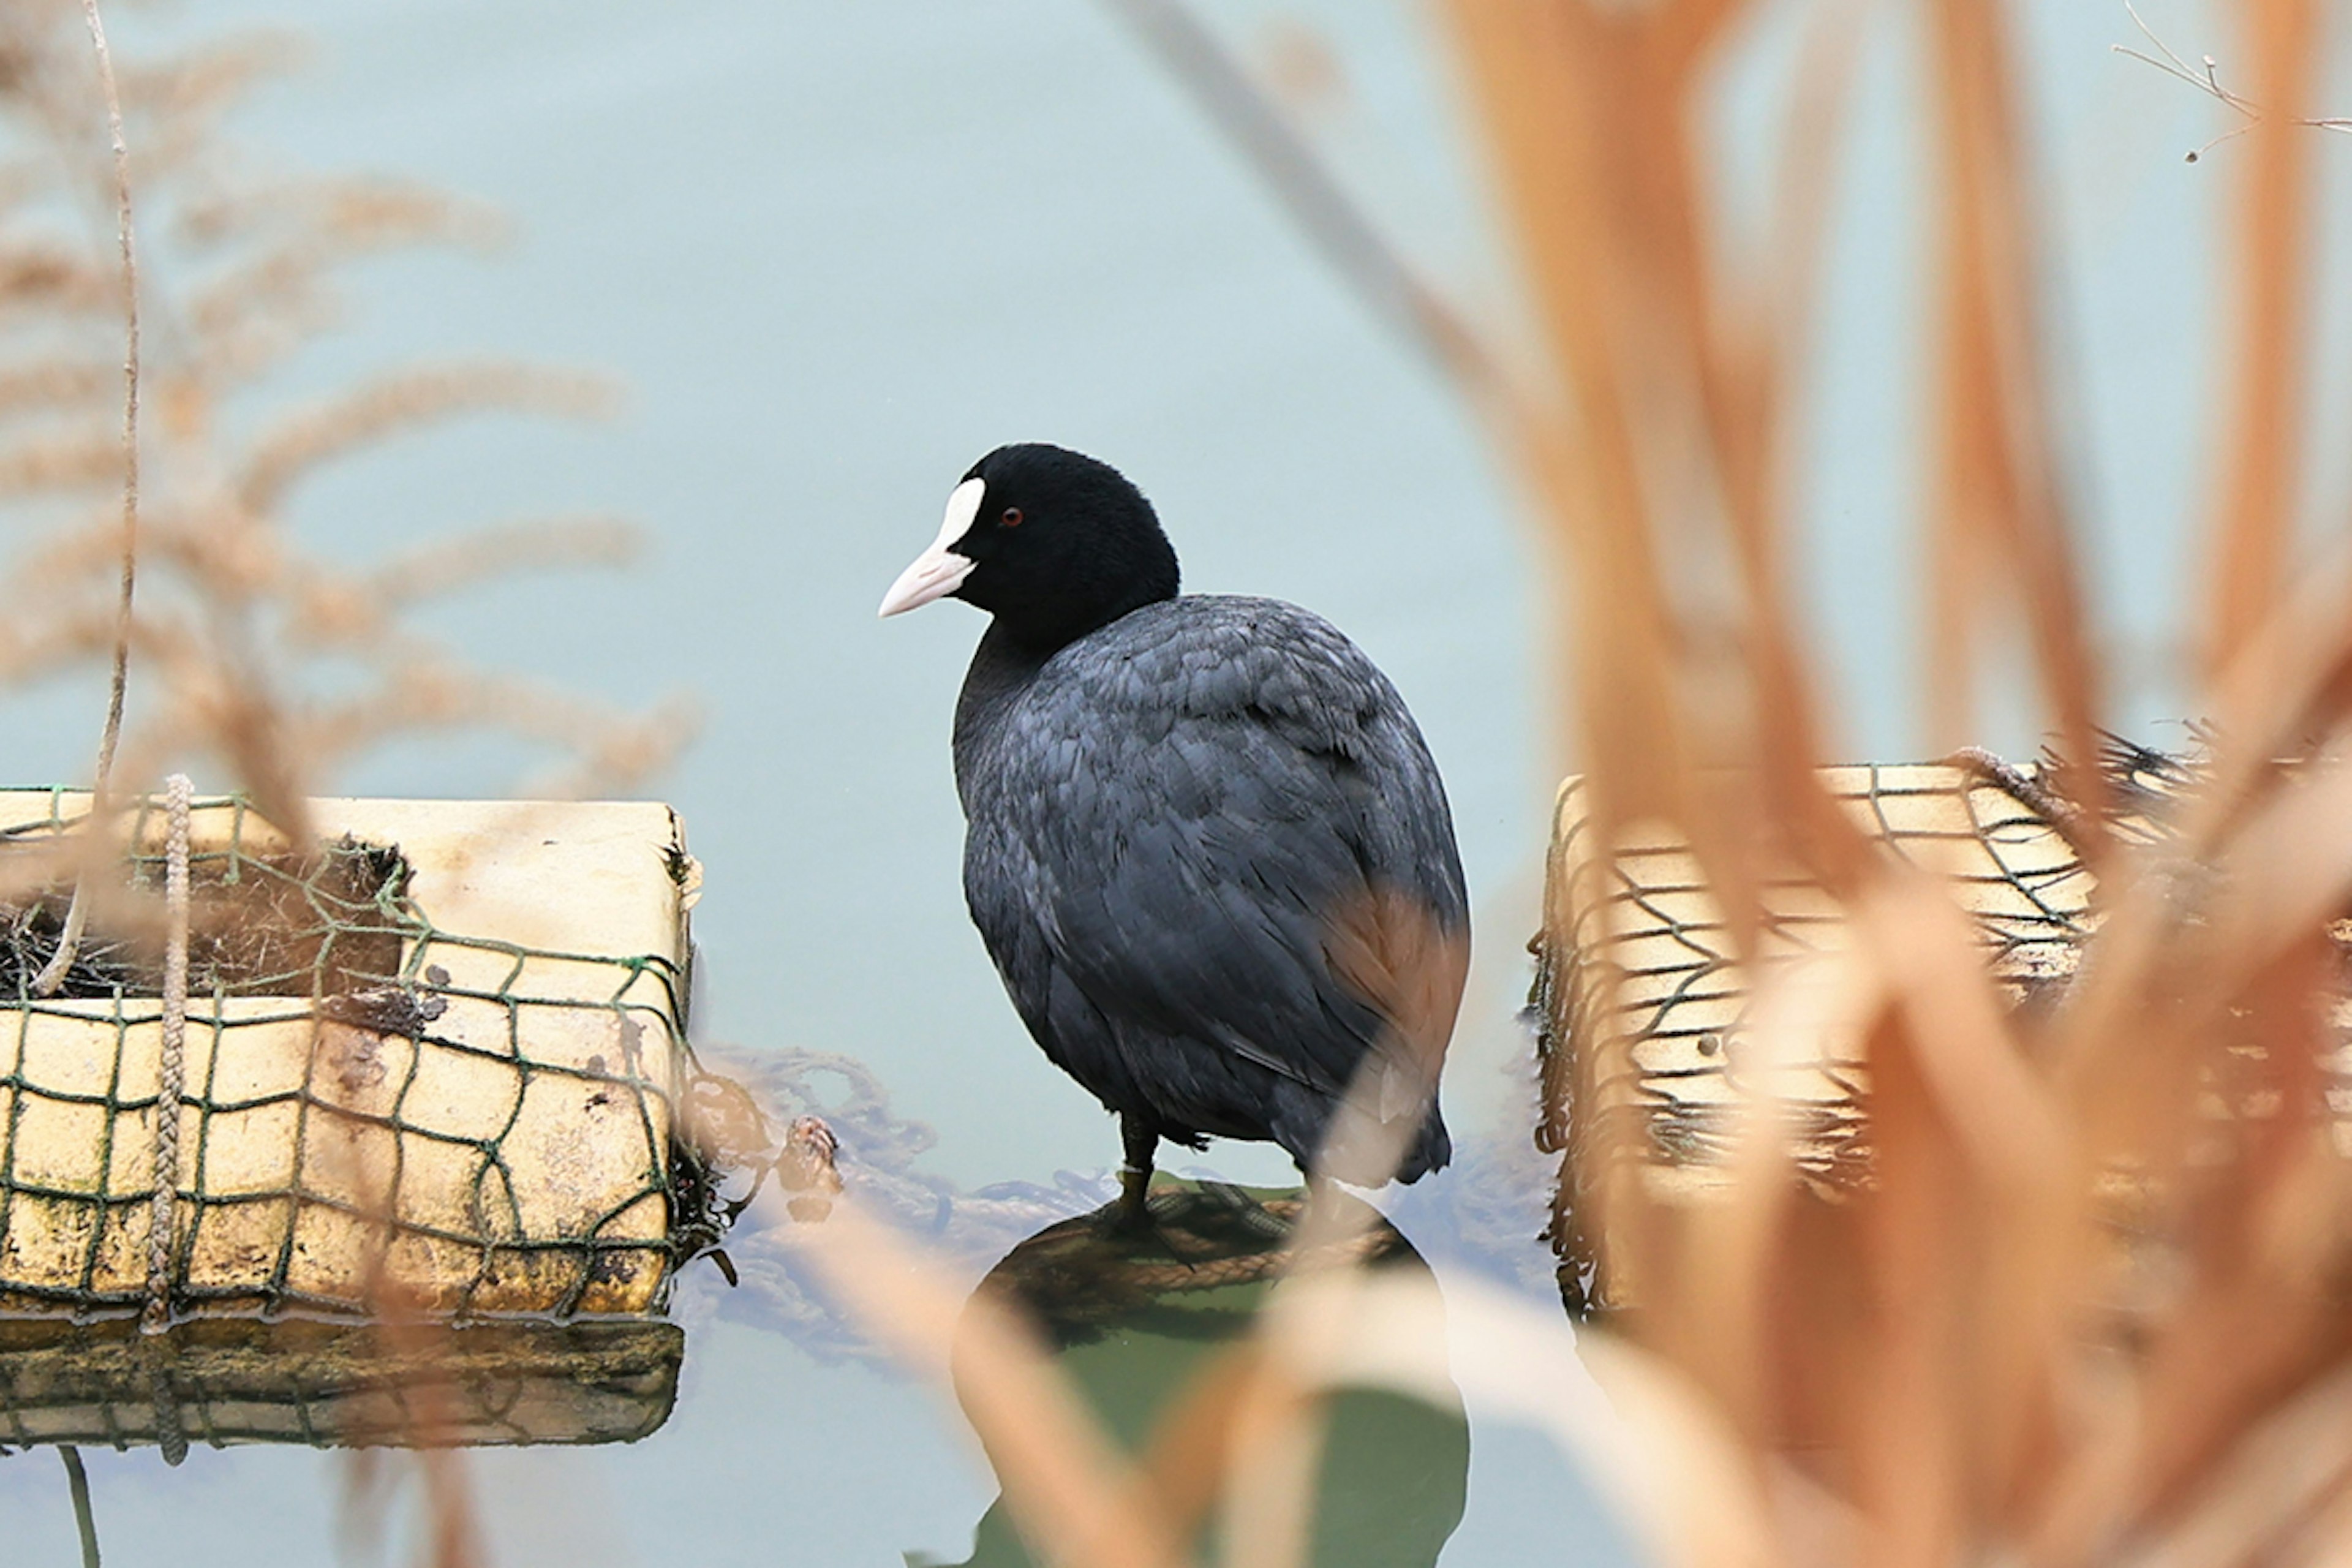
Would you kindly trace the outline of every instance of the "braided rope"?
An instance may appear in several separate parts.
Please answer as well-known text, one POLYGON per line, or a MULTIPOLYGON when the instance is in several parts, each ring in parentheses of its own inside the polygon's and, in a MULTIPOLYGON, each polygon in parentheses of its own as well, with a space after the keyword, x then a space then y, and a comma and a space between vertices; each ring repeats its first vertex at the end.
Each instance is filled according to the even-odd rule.
POLYGON ((168 1466, 176 1467, 185 1459, 189 1447, 177 1394, 171 1379, 172 1358, 158 1347, 148 1347, 141 1357, 146 1364, 156 1436, 162 1457, 168 1466))
POLYGON ((167 836, 165 891, 167 934, 162 1002, 163 1010, 147 1300, 141 1327, 147 1333, 163 1332, 171 1323, 170 1272, 175 1236, 188 983, 190 821, 192 785, 188 776, 175 773, 166 780, 167 836))

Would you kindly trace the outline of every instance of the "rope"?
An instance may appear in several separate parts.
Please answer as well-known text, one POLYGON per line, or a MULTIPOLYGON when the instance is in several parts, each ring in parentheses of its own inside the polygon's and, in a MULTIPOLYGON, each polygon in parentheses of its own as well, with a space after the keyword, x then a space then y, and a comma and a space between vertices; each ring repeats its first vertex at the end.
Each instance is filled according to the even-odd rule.
POLYGON ((148 1297, 142 1324, 143 1332, 159 1333, 169 1328, 171 1320, 170 1274, 175 1239, 181 1114, 188 988, 190 820, 192 784, 186 774, 173 773, 166 781, 167 835, 165 890, 167 937, 163 989, 153 1192, 149 1251, 148 1297))
MULTIPOLYGON (((142 1335, 161 1335, 171 1324, 171 1269, 176 1231, 181 1101, 184 1089, 185 1026, 188 987, 190 822, 192 786, 187 775, 174 773, 166 779, 166 949, 163 988, 153 1193, 149 1254, 148 1298, 142 1321, 142 1335)), ((167 1465, 176 1467, 185 1459, 188 1447, 166 1354, 150 1353, 146 1358, 158 1444, 167 1465)))
POLYGON ((188 1440, 182 1425, 180 1405, 170 1378, 171 1359, 150 1349, 142 1354, 148 1374, 154 1426, 161 1455, 168 1466, 176 1467, 183 1463, 188 1452, 188 1440))
MULTIPOLYGON (((140 477, 138 429, 141 355, 137 268, 127 146, 115 74, 97 0, 83 0, 107 110, 115 184, 116 213, 125 324, 123 458, 120 584, 109 703, 95 769, 89 827, 94 835, 105 819, 110 782, 124 712, 136 573, 140 477)), ((36 995, 54 995, 72 965, 88 918, 83 878, 79 875, 58 951, 33 984, 36 995)))

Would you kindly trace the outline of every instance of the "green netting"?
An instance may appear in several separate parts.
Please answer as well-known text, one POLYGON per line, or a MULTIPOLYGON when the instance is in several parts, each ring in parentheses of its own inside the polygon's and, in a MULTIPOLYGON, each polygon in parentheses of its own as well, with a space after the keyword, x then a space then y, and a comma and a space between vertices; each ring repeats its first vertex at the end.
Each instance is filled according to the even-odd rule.
MULTIPOLYGON (((663 1308, 676 1268, 719 1235, 710 1173, 680 1137, 678 1103, 699 1077, 684 1037, 685 974, 669 955, 559 952, 437 927, 411 895, 411 868, 395 845, 341 840, 297 853, 236 797, 199 801, 193 808, 191 989, 167 1306, 173 1314, 363 1313, 388 1301, 447 1317, 643 1314, 663 1308)), ((58 837, 72 826, 62 790, 43 815, 0 828, 0 878, 7 885, 0 980, 0 1311, 108 1315, 145 1304, 161 1070, 161 807, 132 807, 117 897, 96 900, 90 940, 59 996, 35 997, 29 977, 55 949, 67 894, 52 882, 58 837)))
MULTIPOLYGON (((1741 1114, 1751 991, 1722 910, 1686 845, 1666 838, 1600 845, 1578 781, 1564 791, 1553 853, 1548 927, 1538 942, 1537 1018, 1545 1104, 1538 1145, 1564 1156, 1552 1235, 1565 1297, 1578 1311, 1601 1304, 1598 1237, 1589 1233, 1575 1149, 1609 1148, 1646 1163, 1665 1180, 1702 1191, 1730 1152, 1741 1114)), ((1975 922, 1991 972, 2020 1006, 2037 1006, 2073 975, 2081 944, 2096 922, 2091 876, 2060 820, 2070 808, 2048 792, 2042 773, 1974 755, 1957 765, 1866 765, 1822 770, 1824 784, 1887 851, 1939 875, 1975 922)), ((1796 1122, 1790 1150, 1799 1173, 1833 1190, 1867 1177, 1866 1080, 1859 1040, 1822 1040, 1812 1061, 1776 1070, 1774 1095, 1796 1122)), ((1792 876, 1762 888, 1761 963, 1820 949, 1851 918, 1814 883, 1792 876)), ((2149 752, 2134 766, 2112 758, 2116 777, 2151 794, 2178 784, 2167 761, 2149 752)))
MULTIPOLYGON (((1555 837, 1534 1002, 1545 1102, 1538 1145, 1563 1156, 1551 1230, 1564 1297, 1580 1312, 1605 1305, 1599 1238, 1590 1229, 1594 1164, 1574 1157, 1580 1149, 1638 1162, 1651 1191, 1669 1203, 1706 1197, 1729 1179, 1725 1164, 1754 1086, 1743 1043, 1750 1023, 1752 973, 1738 962, 1725 916, 1688 847, 1664 837, 1601 844, 1579 782, 1564 790, 1555 837)), ((2086 805, 2058 794, 2055 761, 2021 767, 1973 751, 1936 765, 1825 768, 1823 784, 1886 851, 1941 878, 1973 921, 1991 974, 2021 1010, 2047 1006, 2074 975, 2083 945, 2103 917, 2076 837, 2086 805)), ((1773 1064, 1770 1100, 1794 1120, 1789 1152, 1797 1172, 1831 1197, 1868 1179, 1867 1080, 1860 1039, 1819 1039, 1811 1060, 1773 1064)), ((2157 848, 2160 863, 2176 805, 2199 780, 2204 763, 2113 740, 2098 762, 2105 798, 2103 828, 2126 846, 2157 848)), ((1764 887, 1757 962, 1768 963, 1832 942, 1851 917, 1814 884, 1794 877, 1764 887)), ((2341 1150, 2352 1154, 2352 1005, 2338 998, 2321 1086, 2341 1150)), ((2189 906, 2199 895, 2193 869, 2161 866, 2189 906)), ((2339 948, 2352 953, 2352 922, 2333 927, 2339 948)))

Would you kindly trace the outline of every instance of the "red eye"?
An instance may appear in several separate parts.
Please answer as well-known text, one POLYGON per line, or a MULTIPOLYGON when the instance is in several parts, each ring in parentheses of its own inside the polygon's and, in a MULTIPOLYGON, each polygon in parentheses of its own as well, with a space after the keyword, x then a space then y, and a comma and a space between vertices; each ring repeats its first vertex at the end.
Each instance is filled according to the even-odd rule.
POLYGON ((1002 514, 1001 526, 1010 529, 1019 526, 1023 521, 1024 515, 1019 508, 1009 508, 1002 514))

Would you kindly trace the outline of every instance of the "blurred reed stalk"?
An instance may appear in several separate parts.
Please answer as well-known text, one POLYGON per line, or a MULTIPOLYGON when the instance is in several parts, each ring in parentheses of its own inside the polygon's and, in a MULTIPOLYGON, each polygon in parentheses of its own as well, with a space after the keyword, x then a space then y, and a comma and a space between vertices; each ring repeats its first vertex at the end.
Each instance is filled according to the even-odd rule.
POLYGON ((2324 53, 2318 47, 2317 0, 2248 0, 2242 10, 2254 74, 2253 100, 2264 107, 2251 126, 2231 237, 2234 247, 2235 361, 2226 412, 2229 442, 2210 551, 2214 592, 2203 631, 2203 670, 2209 681, 2244 647, 2283 592, 2301 479, 2305 339, 2309 321, 2312 139, 2302 123, 2324 53))
MULTIPOLYGON (((1571 1151, 1570 1179, 1643 1300, 1583 1347, 1645 1441, 1692 1484, 1622 1494, 1662 1561, 1695 1563, 2239 1563, 2329 1560, 2352 1549, 2352 1191, 2322 1070, 2342 1015, 2340 922, 2352 889, 2352 629, 2341 580, 2290 567, 2312 229, 2308 126, 2320 12, 2309 0, 2252 0, 2241 10, 2256 78, 2249 95, 2210 89, 2250 121, 2227 243, 2239 309, 2210 427, 2221 434, 2200 637, 2214 747, 2206 776, 2152 847, 2111 841, 2098 756, 2104 698, 2041 327, 2043 259, 2008 7, 1984 0, 1928 0, 1934 440, 1925 506, 1929 733, 1966 741, 1993 632, 2020 625, 2082 851, 2100 879, 2100 926, 2074 988, 2046 1016, 2012 1016, 1988 980, 1979 938, 1944 889, 1873 852, 1814 781, 1831 728, 1789 595, 1788 459, 1835 136, 1863 6, 1813 3, 1763 246, 1711 201, 1700 111, 1717 55, 1761 6, 1746 0, 1442 0, 1522 279, 1532 343, 1443 352, 1524 483, 1553 564, 1570 710, 1602 844, 1666 835, 1690 843, 1750 961, 1768 877, 1811 879, 1847 911, 1848 948, 1802 973, 1748 970, 1759 1054, 1801 1053, 1846 1025, 1867 1039, 1873 1180, 1840 1204, 1806 1197, 1789 1154, 1794 1118, 1761 1080, 1747 1089, 1733 1201, 1694 1216, 1653 1197, 1633 1126, 1571 1151)), ((1336 224, 1297 196, 1338 193, 1268 96, 1237 112, 1233 62, 1169 47, 1165 17, 1142 30, 1320 236, 1356 233, 1390 259, 1346 277, 1415 276, 1374 223, 1336 224)), ((1438 305, 1398 312, 1395 290, 1366 290, 1391 321, 1470 321, 1425 285, 1438 305)), ((1111 0, 1124 13, 1169 13, 1175 0, 1111 0)))
MULTIPOLYGON (((1868 1039, 1873 1184, 1847 1204, 1808 1202, 1787 1154, 1794 1118, 1751 1085, 1739 1194, 1717 1212, 1690 1217, 1653 1199, 1630 1131, 1571 1152, 1606 1243, 1643 1284, 1640 1307, 1615 1331, 1696 1381, 1727 1424, 1727 1456, 1772 1503, 1752 1536, 1708 1561, 2271 1562, 2343 1547, 2352 1448, 2339 1440, 2292 1487, 2248 1457, 2311 1436, 2346 1368, 2347 1182, 2319 1071, 2340 983, 2327 932, 2352 881, 2343 847, 2344 626, 2273 644, 2259 693, 2231 699, 2232 657, 2278 614, 2298 406, 2288 348, 2301 318, 2297 236, 2309 201, 2289 76, 2315 56, 2312 6, 2251 7, 2267 76, 2236 260, 2245 282, 2227 470, 2214 591, 2217 763, 2176 844, 2131 853, 2085 834, 2106 914, 2074 991, 2045 1019, 2011 1017, 1987 983, 1980 943, 1941 889, 1855 847, 1805 785, 1819 747, 1797 626, 1769 564, 1783 554, 1774 500, 1759 482, 1790 363, 1707 266, 1720 237, 1690 139, 1709 49, 1748 6, 1699 0, 1643 7, 1457 0, 1450 6, 1567 406, 1580 496, 1608 519, 1559 517, 1591 604, 1658 607, 1607 626, 1577 688, 1603 843, 1662 826, 1690 840, 1737 923, 1763 875, 1793 869, 1827 888, 1848 910, 1853 948, 1807 996, 1751 968, 1759 1013, 1796 1051, 1850 1019, 1868 1039), (1660 574, 1719 552, 1746 566, 1727 605, 1680 598, 1660 574), (2162 1253, 2164 1288, 2119 1302, 2131 1246, 2162 1253)), ((2063 491, 2035 304, 2041 278, 2013 61, 2000 5, 1938 0, 1930 8, 1938 216, 1935 470, 1930 716, 1946 734, 1966 724, 1989 615, 2018 614, 2063 766, 2055 782, 2095 828, 2106 805, 2096 770, 2101 682, 2063 491)))
POLYGON ((54 995, 75 961, 88 919, 93 871, 102 870, 105 858, 100 846, 109 816, 110 784, 126 703, 136 581, 140 451, 138 425, 141 325, 136 239, 128 153, 118 85, 98 0, 82 2, 106 114, 120 259, 121 309, 124 329, 119 588, 108 700, 93 773, 90 821, 83 833, 73 893, 56 951, 31 984, 35 995, 54 995))

